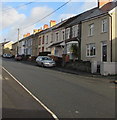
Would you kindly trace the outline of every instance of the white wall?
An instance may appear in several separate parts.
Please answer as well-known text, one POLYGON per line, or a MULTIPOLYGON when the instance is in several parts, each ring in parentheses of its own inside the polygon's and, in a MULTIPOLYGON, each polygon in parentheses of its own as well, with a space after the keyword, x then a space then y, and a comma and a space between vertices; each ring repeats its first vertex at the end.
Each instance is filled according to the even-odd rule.
POLYGON ((117 74, 117 62, 102 62, 100 67, 100 71, 101 75, 113 75, 117 74))

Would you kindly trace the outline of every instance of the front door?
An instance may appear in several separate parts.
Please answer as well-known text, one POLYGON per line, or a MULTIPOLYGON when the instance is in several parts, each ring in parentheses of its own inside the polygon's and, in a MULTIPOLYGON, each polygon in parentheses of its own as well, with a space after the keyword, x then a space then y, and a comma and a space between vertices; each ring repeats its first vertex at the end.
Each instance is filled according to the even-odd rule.
POLYGON ((103 44, 102 47, 102 60, 103 62, 107 62, 107 44, 103 44))

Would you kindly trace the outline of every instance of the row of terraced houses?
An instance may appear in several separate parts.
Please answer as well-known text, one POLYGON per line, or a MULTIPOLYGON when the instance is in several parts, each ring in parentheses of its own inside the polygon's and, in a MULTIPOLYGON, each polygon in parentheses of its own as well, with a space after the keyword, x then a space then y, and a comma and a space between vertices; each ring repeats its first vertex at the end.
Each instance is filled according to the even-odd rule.
POLYGON ((18 53, 18 54, 22 55, 22 54, 26 55, 37 56, 41 54, 39 53, 48 53, 53 56, 60 57, 64 55, 70 56, 69 57, 69 59, 73 59, 73 55, 71 49, 70 49, 73 44, 77 44, 79 51, 78 55, 78 59, 80 59, 83 61, 90 61, 92 64, 92 72, 96 72, 97 70, 97 65, 101 65, 103 70, 103 74, 110 74, 112 73, 117 74, 117 52, 117 22, 116 23, 117 15, 117 3, 116 1, 108 0, 104 1, 100 0, 98 2, 98 7, 89 10, 70 18, 62 21, 61 22, 56 24, 56 21, 50 21, 50 26, 46 25, 44 25, 43 29, 34 30, 34 32, 31 36, 30 34, 23 36, 25 37, 18 42, 13 43, 13 51, 14 55, 18 53))

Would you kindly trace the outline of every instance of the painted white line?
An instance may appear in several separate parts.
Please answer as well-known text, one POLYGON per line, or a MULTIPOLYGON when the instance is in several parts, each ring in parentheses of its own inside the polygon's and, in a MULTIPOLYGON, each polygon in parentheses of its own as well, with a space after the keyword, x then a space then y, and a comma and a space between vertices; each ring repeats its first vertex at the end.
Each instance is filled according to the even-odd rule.
POLYGON ((52 116, 55 120, 59 120, 57 116, 47 107, 35 96, 21 83, 8 71, 3 67, 1 68, 4 69, 16 82, 24 89, 36 100, 40 105, 41 103, 41 106, 45 108, 52 116))
POLYGON ((2 80, 2 75, 0 75, 0 80, 2 80))
POLYGON ((9 80, 9 78, 5 77, 5 80, 9 80))

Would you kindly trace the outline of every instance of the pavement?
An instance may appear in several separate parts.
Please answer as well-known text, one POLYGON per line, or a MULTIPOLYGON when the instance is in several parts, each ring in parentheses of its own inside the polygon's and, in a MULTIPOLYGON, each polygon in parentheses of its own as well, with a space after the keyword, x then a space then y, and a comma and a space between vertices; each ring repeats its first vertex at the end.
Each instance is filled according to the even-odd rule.
MULTIPOLYGON (((77 71, 70 69, 65 68, 61 66, 57 66, 53 68, 50 69, 63 72, 77 75, 86 76, 96 78, 100 78, 100 80, 109 80, 111 82, 115 82, 116 79, 117 81, 117 75, 101 76, 103 75, 98 74, 94 74, 85 72, 77 71)), ((37 66, 37 63, 33 61, 34 62, 28 61, 18 61, 25 64, 34 65, 32 66, 37 66)))
POLYGON ((2 102, 3 100, 2 105, 2 117, 3 119, 8 118, 16 118, 14 119, 19 118, 44 118, 53 119, 52 115, 36 101, 32 96, 28 93, 13 79, 6 71, 2 70, 2 74, 3 78, 2 83, 2 102))
POLYGON ((114 118, 115 116, 115 93, 116 87, 114 83, 110 83, 110 81, 94 77, 84 76, 63 72, 51 69, 44 68, 32 65, 33 64, 28 64, 11 60, 4 59, 3 62, 3 67, 4 67, 27 88, 30 90, 33 95, 34 95, 46 105, 59 119, 64 118, 103 118, 101 119, 108 118, 114 118))

